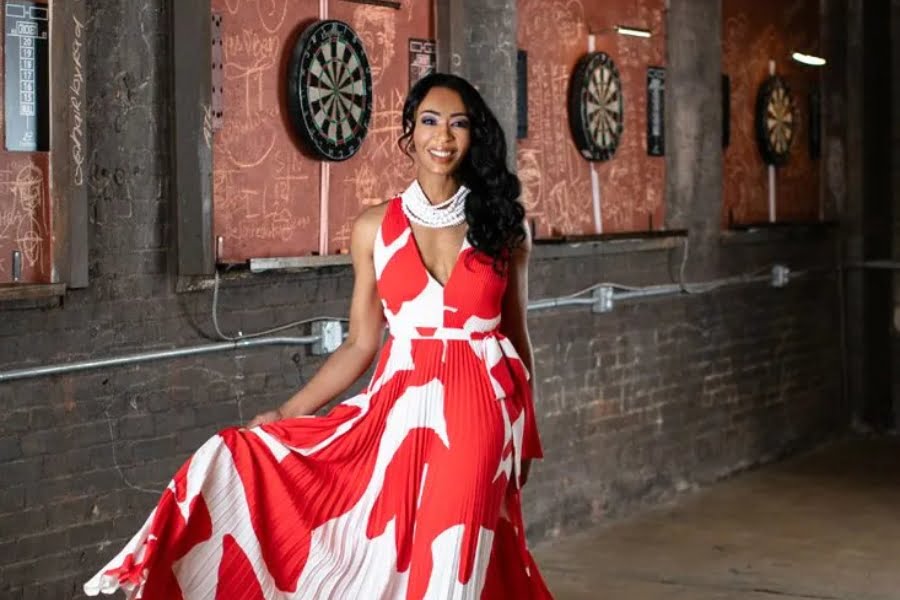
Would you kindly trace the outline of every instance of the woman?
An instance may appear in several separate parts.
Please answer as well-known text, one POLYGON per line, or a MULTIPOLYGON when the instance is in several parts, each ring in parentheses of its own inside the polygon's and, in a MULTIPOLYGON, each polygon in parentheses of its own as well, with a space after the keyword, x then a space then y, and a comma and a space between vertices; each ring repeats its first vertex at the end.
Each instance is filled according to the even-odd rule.
POLYGON ((398 198, 366 210, 352 227, 351 248, 355 277, 348 338, 304 388, 280 407, 256 416, 245 429, 230 428, 213 437, 180 469, 147 522, 121 553, 84 587, 89 596, 120 589, 148 600, 160 598, 392 600, 451 599, 540 599, 551 598, 525 545, 519 491, 527 476, 531 459, 541 456, 528 377, 533 357, 526 326, 528 238, 517 178, 506 168, 506 145, 501 127, 476 90, 461 78, 435 73, 416 83, 404 105, 401 147, 416 163, 416 181, 398 198), (311 415, 347 388, 372 365, 382 339, 386 319, 390 332, 367 389, 319 418, 311 415))

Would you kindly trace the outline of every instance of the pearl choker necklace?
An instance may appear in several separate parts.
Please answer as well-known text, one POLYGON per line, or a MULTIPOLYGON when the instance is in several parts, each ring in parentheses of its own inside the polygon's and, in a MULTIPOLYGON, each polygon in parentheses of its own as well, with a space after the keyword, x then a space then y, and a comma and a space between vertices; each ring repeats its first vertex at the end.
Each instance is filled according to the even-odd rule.
POLYGON ((451 198, 439 204, 432 204, 427 198, 418 181, 414 180, 407 190, 401 196, 401 204, 404 212, 409 220, 421 226, 432 228, 450 227, 462 224, 465 220, 465 201, 470 191, 467 187, 461 186, 451 198))

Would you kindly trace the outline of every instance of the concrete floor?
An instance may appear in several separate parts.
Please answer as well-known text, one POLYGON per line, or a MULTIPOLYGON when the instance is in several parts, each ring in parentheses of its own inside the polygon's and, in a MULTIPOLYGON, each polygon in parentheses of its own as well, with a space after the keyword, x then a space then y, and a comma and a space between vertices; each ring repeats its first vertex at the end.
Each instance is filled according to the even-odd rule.
POLYGON ((673 504, 594 530, 535 546, 534 555, 557 600, 821 600, 900 600, 900 439, 845 441, 797 458, 749 472, 677 500, 673 504))

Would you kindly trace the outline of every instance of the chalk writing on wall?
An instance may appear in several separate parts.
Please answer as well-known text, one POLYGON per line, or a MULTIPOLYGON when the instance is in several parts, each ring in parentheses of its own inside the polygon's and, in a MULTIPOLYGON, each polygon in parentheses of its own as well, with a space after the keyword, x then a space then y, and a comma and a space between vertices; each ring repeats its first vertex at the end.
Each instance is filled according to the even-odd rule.
POLYGON ((408 88, 411 69, 408 53, 397 49, 406 47, 410 39, 431 39, 434 35, 430 2, 403 1, 400 10, 372 5, 331 4, 332 17, 347 21, 363 41, 372 68, 373 80, 373 112, 369 132, 361 149, 352 159, 331 166, 331 181, 329 237, 330 252, 346 251, 349 244, 349 225, 363 208, 386 201, 403 191, 414 176, 412 162, 396 144, 402 132, 401 112, 408 88))
MULTIPOLYGON (((302 146, 289 132, 282 77, 295 41, 305 27, 318 18, 318 4, 302 0, 212 0, 213 12, 222 16, 223 106, 222 129, 209 128, 214 158, 214 234, 223 238, 221 261, 234 263, 251 257, 304 255, 318 250, 319 227, 320 162, 304 154, 302 146)), ((350 225, 361 209, 386 200, 406 188, 413 174, 409 160, 395 144, 401 132, 400 113, 408 86, 409 66, 407 53, 400 50, 409 38, 433 39, 434 29, 431 3, 402 1, 400 10, 380 6, 335 2, 329 4, 329 18, 347 22, 362 39, 371 68, 373 83, 373 111, 369 131, 360 151, 347 161, 329 164, 328 217, 329 252, 339 252, 348 248, 350 225)))
POLYGON ((318 163, 302 156, 286 125, 283 75, 288 57, 303 24, 317 17, 317 6, 295 0, 212 0, 212 11, 222 17, 220 28, 223 67, 221 128, 216 131, 211 107, 203 106, 207 118, 203 132, 213 147, 214 235, 222 238, 220 262, 240 262, 252 257, 305 255, 317 249, 318 207, 318 163))
MULTIPOLYGON (((29 273, 40 272, 50 266, 44 263, 49 261, 47 240, 49 236, 48 227, 49 218, 47 196, 47 185, 44 170, 31 162, 22 163, 17 160, 13 165, 13 170, 0 169, 0 247, 5 249, 3 257, 8 258, 15 249, 21 253, 24 270, 29 273)), ((0 275, 5 279, 11 278, 11 261, 7 260, 0 267, 0 275)), ((23 281, 31 278, 23 276, 23 281)))
POLYGON ((604 232, 647 230, 650 222, 657 228, 662 224, 664 209, 664 160, 646 155, 646 69, 648 65, 664 66, 665 29, 663 0, 611 1, 599 7, 576 0, 519 0, 519 46, 528 52, 528 137, 519 141, 517 154, 518 172, 523 184, 523 200, 530 217, 535 219, 538 237, 591 233, 595 230, 590 166, 579 154, 571 138, 567 107, 570 79, 577 62, 588 50, 588 33, 596 32, 596 50, 607 52, 615 61, 622 80, 625 103, 625 126, 616 154, 611 160, 597 164, 604 232), (655 33, 651 40, 623 39, 608 32, 613 24, 644 25, 655 33))
POLYGON ((83 106, 86 93, 83 66, 83 44, 84 26, 73 14, 73 37, 71 50, 72 70, 72 78, 69 88, 69 102, 72 113, 72 128, 70 135, 72 146, 73 181, 75 185, 81 187, 84 183, 84 174, 83 170, 85 157, 84 150, 84 142, 85 136, 84 129, 83 106))

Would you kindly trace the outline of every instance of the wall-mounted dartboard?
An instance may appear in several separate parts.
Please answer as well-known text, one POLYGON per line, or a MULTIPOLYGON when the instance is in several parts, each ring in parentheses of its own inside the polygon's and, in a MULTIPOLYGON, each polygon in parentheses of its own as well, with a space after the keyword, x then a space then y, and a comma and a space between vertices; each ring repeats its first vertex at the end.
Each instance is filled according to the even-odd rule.
POLYGON ((288 112, 294 128, 312 152, 326 160, 341 161, 350 158, 358 151, 366 135, 372 111, 372 84, 370 66, 360 38, 346 23, 334 20, 316 22, 303 32, 295 46, 289 66, 288 81, 288 112))
POLYGON ((623 97, 621 80, 615 65, 609 55, 603 52, 592 52, 581 58, 574 71, 569 92, 569 119, 575 143, 583 157, 591 161, 602 161, 610 159, 616 151, 623 131, 623 97))
POLYGON ((755 117, 757 140, 762 157, 767 164, 780 166, 786 163, 795 132, 795 110, 793 98, 784 80, 779 77, 772 75, 761 86, 758 92, 755 117))

